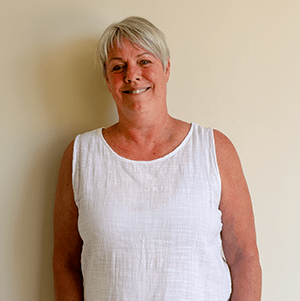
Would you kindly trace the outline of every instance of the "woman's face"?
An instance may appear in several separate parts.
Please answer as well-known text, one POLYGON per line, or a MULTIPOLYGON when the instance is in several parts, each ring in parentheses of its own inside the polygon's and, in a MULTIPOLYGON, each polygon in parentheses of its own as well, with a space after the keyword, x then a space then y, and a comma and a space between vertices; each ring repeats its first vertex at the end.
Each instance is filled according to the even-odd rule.
POLYGON ((160 105, 165 105, 166 101, 166 85, 169 79, 170 65, 169 60, 165 71, 160 60, 144 49, 133 45, 127 40, 125 38, 121 45, 122 49, 116 46, 110 50, 106 64, 106 80, 108 88, 112 95, 115 101, 119 111, 125 109, 136 109, 147 108, 147 106, 156 106, 158 110, 160 105))

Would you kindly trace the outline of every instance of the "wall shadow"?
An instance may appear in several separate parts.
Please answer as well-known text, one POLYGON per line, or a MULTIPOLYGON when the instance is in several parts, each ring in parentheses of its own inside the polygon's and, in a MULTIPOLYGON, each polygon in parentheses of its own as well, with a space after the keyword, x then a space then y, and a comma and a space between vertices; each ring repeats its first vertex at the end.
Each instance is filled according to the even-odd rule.
POLYGON ((62 45, 53 45, 44 49, 40 62, 40 77, 45 95, 44 100, 44 106, 49 119, 54 125, 67 130, 70 132, 80 130, 90 130, 102 126, 106 126, 117 120, 117 116, 114 103, 107 88, 100 69, 95 62, 95 52, 97 44, 97 40, 89 39, 69 42, 62 45))
POLYGON ((48 120, 50 142, 41 143, 41 149, 36 151, 39 161, 35 159, 32 169, 34 174, 40 174, 43 180, 42 187, 42 198, 40 212, 42 216, 41 243, 40 284, 39 300, 50 301, 54 300, 52 265, 53 233, 53 212, 56 184, 60 161, 64 150, 77 134, 101 127, 105 127, 117 121, 117 115, 114 103, 108 91, 100 69, 95 66, 94 57, 97 41, 93 39, 81 39, 47 47, 41 52, 40 61, 39 78, 44 96, 41 100, 44 113, 48 120))

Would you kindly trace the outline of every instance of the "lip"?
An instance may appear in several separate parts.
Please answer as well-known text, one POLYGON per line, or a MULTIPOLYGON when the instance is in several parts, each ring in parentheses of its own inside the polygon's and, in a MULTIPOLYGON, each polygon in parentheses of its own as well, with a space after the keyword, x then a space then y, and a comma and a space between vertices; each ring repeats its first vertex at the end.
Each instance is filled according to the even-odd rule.
POLYGON ((146 88, 142 88, 136 89, 138 88, 131 89, 127 89, 122 91, 123 93, 131 95, 138 95, 143 93, 149 90, 151 88, 149 87, 144 87, 146 88))

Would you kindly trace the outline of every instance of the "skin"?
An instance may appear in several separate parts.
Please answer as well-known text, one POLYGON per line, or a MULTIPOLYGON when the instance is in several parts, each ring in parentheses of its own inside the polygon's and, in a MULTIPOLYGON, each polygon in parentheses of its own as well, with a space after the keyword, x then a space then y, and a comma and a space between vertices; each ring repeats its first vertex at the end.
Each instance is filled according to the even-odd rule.
POLYGON ((170 71, 170 64, 169 60, 165 70, 160 60, 150 53, 141 48, 135 47, 128 41, 124 40, 122 49, 115 47, 109 52, 107 63, 106 82, 109 90, 113 97, 117 107, 119 118, 119 122, 103 131, 103 136, 115 152, 124 157, 135 160, 151 160, 161 157, 170 152, 179 145, 187 134, 190 125, 169 116, 166 103, 166 85, 169 79, 170 71), (133 91, 142 91, 143 92, 134 94, 133 91))
POLYGON ((55 298, 56 301, 83 301, 83 280, 81 270, 80 261, 82 246, 82 241, 77 228, 78 214, 78 210, 74 200, 74 196, 72 186, 72 168, 73 144, 72 142, 67 148, 64 153, 61 163, 58 180, 54 211, 54 240, 53 263, 55 298))
POLYGON ((221 235, 222 235, 223 250, 231 272, 232 282, 232 292, 231 301, 257 301, 261 300, 261 270, 258 251, 256 243, 256 237, 251 199, 240 161, 237 153, 233 145, 227 137, 218 131, 214 131, 217 159, 221 177, 222 189, 221 194, 220 209, 222 213, 222 220, 223 226, 221 235))
MULTIPOLYGON (((173 118, 167 113, 166 96, 166 87, 170 73, 170 62, 163 68, 161 61, 150 53, 124 40, 122 49, 115 47, 110 51, 106 64, 107 68, 106 84, 116 103, 119 116, 119 122, 103 131, 103 136, 112 149, 121 156, 134 160, 151 160, 162 157, 175 149, 183 140, 189 131, 190 125, 182 121, 173 118)), ((214 131, 217 159, 221 177, 222 189, 220 207, 223 225, 222 234, 223 248, 231 272, 233 292, 231 297, 231 301, 258 301, 261 297, 261 271, 256 241, 253 212, 249 193, 238 155, 234 147, 227 137, 218 131, 214 131)), ((54 229, 55 233, 53 263, 55 286, 56 301, 64 300, 83 300, 83 288, 80 261, 82 242, 77 227, 78 211, 74 201, 72 186, 72 162, 73 142, 66 149, 62 161, 58 181, 54 214, 54 229)))

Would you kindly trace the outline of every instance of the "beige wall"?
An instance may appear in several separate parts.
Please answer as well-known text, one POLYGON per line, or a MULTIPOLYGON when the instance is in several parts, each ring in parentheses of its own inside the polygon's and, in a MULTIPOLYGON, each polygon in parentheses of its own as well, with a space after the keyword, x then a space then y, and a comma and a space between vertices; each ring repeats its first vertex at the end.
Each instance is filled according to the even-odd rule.
POLYGON ((0 260, 1 267, 0 300, 21 301, 53 300, 51 261, 52 245, 52 217, 56 180, 61 156, 64 149, 76 134, 101 126, 106 126, 116 120, 113 105, 100 74, 93 66, 93 55, 98 37, 109 23, 131 15, 139 15, 150 19, 165 32, 171 49, 172 65, 168 96, 170 113, 179 118, 220 129, 231 138, 239 151, 252 194, 257 226, 258 241, 263 269, 263 300, 299 300, 300 269, 299 216, 300 158, 299 154, 300 104, 300 2, 296 0, 251 1, 229 0, 152 1, 128 0, 98 0, 80 1, 54 0, 50 1, 32 0, 3 0, 0 13, 1 47, 0 67, 1 73, 0 102, 1 148, 0 233, 1 237, 0 260))

